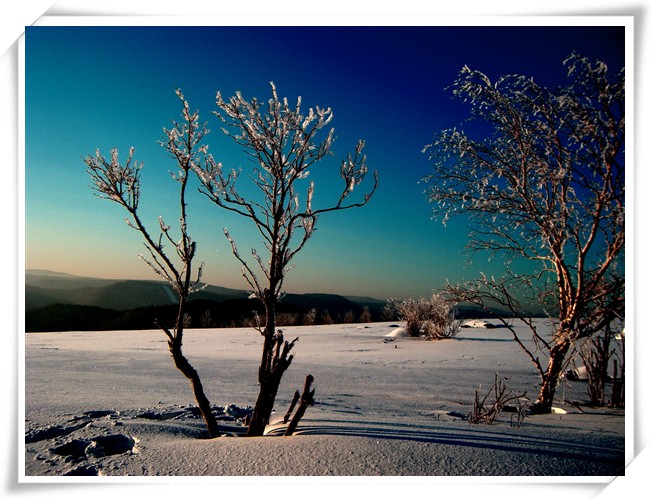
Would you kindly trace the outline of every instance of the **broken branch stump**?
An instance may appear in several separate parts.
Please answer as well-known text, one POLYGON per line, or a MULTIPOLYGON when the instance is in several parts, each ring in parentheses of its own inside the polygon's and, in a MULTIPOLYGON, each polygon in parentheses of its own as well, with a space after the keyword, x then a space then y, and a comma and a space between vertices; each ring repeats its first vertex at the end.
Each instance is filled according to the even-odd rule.
POLYGON ((294 408, 300 397, 300 393, 298 389, 295 393, 288 410, 284 417, 283 422, 285 424, 287 423, 294 409, 294 408))
POLYGON ((290 436, 294 433, 299 422, 304 415, 308 406, 314 404, 314 396, 315 390, 310 390, 312 383, 314 379, 312 375, 307 375, 304 385, 303 392, 300 398, 298 407, 287 428, 284 436, 290 436))

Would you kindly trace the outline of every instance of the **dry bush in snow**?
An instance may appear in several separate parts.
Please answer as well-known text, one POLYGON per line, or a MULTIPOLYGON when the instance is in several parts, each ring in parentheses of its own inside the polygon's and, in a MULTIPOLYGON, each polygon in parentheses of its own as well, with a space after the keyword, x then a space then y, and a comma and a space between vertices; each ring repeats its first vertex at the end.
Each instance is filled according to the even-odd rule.
POLYGON ((616 394, 615 401, 612 395, 612 404, 620 408, 620 385, 624 385, 624 370, 618 371, 619 359, 622 367, 624 356, 624 336, 610 326, 602 333, 594 336, 583 343, 580 347, 579 354, 586 369, 588 385, 587 387, 592 406, 603 406, 608 403, 605 392, 606 385, 609 380, 609 368, 613 358, 613 375, 611 379, 613 386, 612 392, 616 394), (613 345, 619 347, 619 351, 613 345))
POLYGON ((481 386, 476 390, 473 411, 469 418, 469 422, 473 424, 493 424, 502 411, 507 408, 510 402, 514 402, 518 405, 511 411, 517 413, 517 426, 520 427, 525 415, 525 410, 529 402, 525 397, 526 393, 519 395, 512 392, 508 392, 507 386, 503 383, 503 379, 499 379, 496 373, 494 383, 483 397, 480 396, 481 386), (493 394, 493 402, 488 398, 493 394))
POLYGON ((393 298, 389 300, 385 308, 386 316, 406 322, 406 328, 410 336, 417 337, 425 337, 429 339, 441 339, 454 337, 459 332, 460 324, 455 317, 455 304, 440 294, 433 294, 429 299, 421 298, 417 300, 410 298, 401 300, 393 298))

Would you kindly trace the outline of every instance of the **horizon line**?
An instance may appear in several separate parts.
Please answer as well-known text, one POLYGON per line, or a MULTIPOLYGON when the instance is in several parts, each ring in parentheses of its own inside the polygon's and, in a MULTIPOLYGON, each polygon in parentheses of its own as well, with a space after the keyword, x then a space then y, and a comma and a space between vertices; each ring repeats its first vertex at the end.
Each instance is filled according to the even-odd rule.
MULTIPOLYGON (((102 277, 74 274, 67 272, 41 268, 24 268, 25 275, 29 272, 37 272, 55 274, 62 276, 68 276, 72 278, 89 279, 93 279, 107 281, 137 281, 152 282, 164 284, 169 284, 163 279, 149 278, 138 278, 102 277)), ((358 298, 366 298, 381 302, 386 302, 391 298, 379 298, 374 296, 368 295, 333 293, 328 293, 316 291, 308 292, 291 292, 289 291, 284 294, 305 295, 320 294, 336 296, 347 298, 353 297, 358 298)), ((234 291, 241 291, 248 294, 250 291, 244 288, 235 288, 207 282, 200 281, 201 284, 212 286, 234 291)))

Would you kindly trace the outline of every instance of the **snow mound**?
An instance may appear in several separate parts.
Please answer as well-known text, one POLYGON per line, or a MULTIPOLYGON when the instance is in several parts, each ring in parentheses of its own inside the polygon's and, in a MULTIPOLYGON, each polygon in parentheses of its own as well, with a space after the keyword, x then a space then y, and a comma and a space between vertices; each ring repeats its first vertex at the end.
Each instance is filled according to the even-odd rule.
POLYGON ((462 324, 462 327, 473 328, 489 328, 493 327, 493 325, 487 321, 483 320, 476 319, 474 320, 470 320, 462 324))
POLYGON ((408 333, 405 327, 398 327, 386 335, 384 336, 389 337, 406 337, 410 335, 408 333))
POLYGON ((571 381, 588 381, 588 374, 586 366, 580 366, 569 370, 565 374, 566 378, 571 381))

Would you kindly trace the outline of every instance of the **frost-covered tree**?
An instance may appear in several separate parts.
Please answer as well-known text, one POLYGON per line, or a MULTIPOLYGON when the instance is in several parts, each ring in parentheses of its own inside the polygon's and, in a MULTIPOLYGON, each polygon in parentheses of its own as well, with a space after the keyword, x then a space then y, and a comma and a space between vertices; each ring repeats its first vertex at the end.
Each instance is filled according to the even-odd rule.
POLYGON ((533 411, 550 412, 557 383, 577 342, 603 330, 616 319, 624 319, 625 175, 625 92, 624 69, 611 76, 605 64, 574 54, 564 62, 568 70, 569 84, 551 90, 538 85, 532 78, 514 75, 504 76, 494 82, 481 72, 464 66, 453 86, 453 94, 470 104, 472 116, 479 125, 473 133, 458 129, 444 130, 427 149, 434 163, 434 171, 427 179, 427 196, 434 204, 434 212, 444 220, 460 214, 471 229, 468 246, 472 254, 483 251, 504 257, 506 265, 503 276, 484 276, 476 281, 447 287, 458 300, 472 302, 492 310, 498 304, 530 325, 535 347, 531 349, 514 333, 514 337, 532 361, 541 377, 541 387, 533 411), (557 326, 551 337, 540 334, 528 317, 527 300, 548 311, 557 326))
POLYGON ((148 254, 139 256, 157 274, 168 282, 178 295, 178 310, 175 325, 155 324, 168 336, 168 347, 176 366, 190 382, 195 397, 211 437, 220 436, 219 428, 203 389, 199 374, 184 355, 182 349, 184 329, 190 320, 186 312, 186 306, 189 295, 203 287, 200 282, 203 263, 194 270, 193 261, 196 254, 196 242, 188 235, 186 193, 189 177, 204 147, 199 145, 207 130, 199 121, 198 112, 191 113, 188 104, 178 89, 177 94, 182 102, 182 121, 173 121, 171 129, 164 129, 164 139, 160 142, 177 164, 179 172, 171 176, 179 185, 179 228, 175 237, 172 227, 166 224, 161 216, 158 221, 158 234, 154 235, 144 224, 139 211, 141 187, 140 171, 144 163, 133 161, 134 148, 132 147, 124 164, 120 163, 117 149, 112 149, 109 160, 97 150, 95 155, 89 155, 84 159, 93 182, 91 186, 100 198, 107 199, 124 207, 130 216, 124 221, 142 235, 148 254))
POLYGON ((299 187, 308 178, 310 169, 331 153, 335 130, 331 129, 324 138, 319 138, 319 132, 332 120, 332 110, 319 107, 310 108, 306 114, 302 113, 300 96, 293 107, 286 98, 279 99, 275 85, 271 83, 271 98, 265 103, 254 98, 248 102, 239 91, 226 101, 218 92, 216 114, 226 126, 222 131, 245 150, 254 165, 248 175, 253 187, 254 194, 241 195, 250 189, 238 190, 237 186, 242 170, 227 170, 210 155, 196 171, 203 185, 203 193, 216 204, 249 220, 257 230, 265 247, 266 258, 252 248, 252 262, 242 256, 227 228, 224 232, 232 247, 233 253, 242 266, 243 275, 253 292, 252 297, 261 301, 265 308, 265 322, 257 328, 263 337, 263 349, 258 378, 260 389, 247 434, 251 436, 262 435, 270 417, 281 378, 292 361, 291 351, 297 340, 285 341, 282 331, 276 329, 276 304, 282 298, 284 281, 294 256, 301 251, 314 232, 318 217, 324 213, 364 206, 370 199, 378 184, 378 175, 370 191, 357 201, 350 201, 350 196, 367 174, 366 158, 362 153, 364 142, 360 140, 354 153, 342 161, 340 170, 343 186, 338 198, 328 207, 313 207, 314 184, 311 180, 300 194, 299 187))
POLYGON ((362 311, 358 320, 358 322, 363 323, 368 323, 372 322, 372 318, 370 310, 368 306, 364 306, 362 311))
POLYGON ((303 323, 304 325, 308 325, 310 326, 315 325, 317 317, 317 310, 316 308, 312 308, 305 313, 304 314, 303 319, 303 323))

